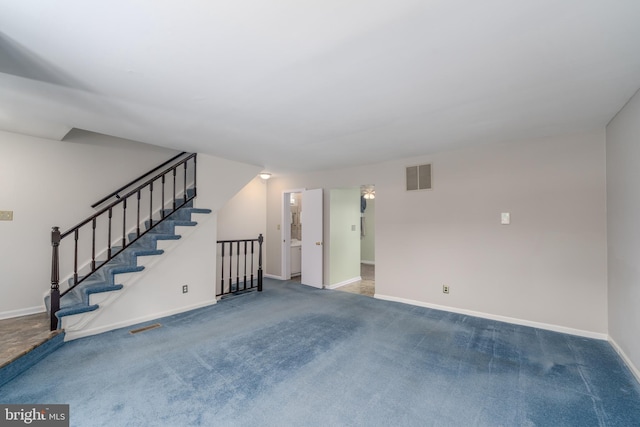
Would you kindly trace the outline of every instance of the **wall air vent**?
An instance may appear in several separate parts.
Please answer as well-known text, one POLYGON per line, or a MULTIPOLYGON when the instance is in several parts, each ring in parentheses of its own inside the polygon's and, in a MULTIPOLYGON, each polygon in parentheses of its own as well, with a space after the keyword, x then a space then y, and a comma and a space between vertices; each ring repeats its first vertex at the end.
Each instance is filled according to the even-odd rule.
POLYGON ((409 191, 431 189, 432 185, 431 164, 424 164, 426 165, 412 166, 406 168, 406 190, 409 191))

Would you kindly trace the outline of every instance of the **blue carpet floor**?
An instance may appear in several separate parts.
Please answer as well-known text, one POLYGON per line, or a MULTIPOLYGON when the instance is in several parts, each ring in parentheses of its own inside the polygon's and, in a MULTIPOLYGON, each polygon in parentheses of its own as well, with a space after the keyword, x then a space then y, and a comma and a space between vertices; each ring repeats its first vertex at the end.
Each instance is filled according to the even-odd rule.
POLYGON ((265 290, 224 300, 215 306, 159 320, 163 327, 132 335, 129 328, 69 342, 24 373, 0 388, 0 403, 69 403, 72 426, 544 426, 640 426, 640 386, 607 342, 583 338, 379 300, 338 291, 320 290, 296 284, 265 279, 265 290))

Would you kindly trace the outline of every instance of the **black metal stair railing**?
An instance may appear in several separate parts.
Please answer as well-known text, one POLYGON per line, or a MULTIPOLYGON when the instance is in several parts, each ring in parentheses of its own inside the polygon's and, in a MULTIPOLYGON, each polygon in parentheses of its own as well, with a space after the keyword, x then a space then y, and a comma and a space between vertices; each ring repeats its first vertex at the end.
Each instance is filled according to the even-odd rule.
POLYGON ((223 240, 218 240, 218 264, 220 272, 220 286, 216 288, 216 297, 252 290, 256 288, 258 292, 262 292, 263 284, 262 253, 262 247, 264 239, 261 233, 257 239, 223 240))
POLYGON ((99 206, 103 203, 114 197, 117 199, 121 199, 120 193, 128 188, 132 187, 136 183, 147 177, 157 170, 158 170, 174 161, 187 153, 186 152, 182 152, 159 165, 153 169, 146 173, 133 180, 109 194, 98 201, 91 205, 92 208, 95 208, 99 206))
MULTIPOLYGON (((100 268, 165 220, 170 215, 196 197, 196 159, 197 153, 192 153, 174 164, 153 175, 156 170, 168 163, 166 162, 128 184, 104 199, 100 203, 117 194, 117 200, 109 204, 85 220, 63 232, 57 227, 53 227, 51 234, 52 252, 50 309, 51 330, 57 329, 58 320, 55 314, 60 308, 60 298, 97 272, 100 268), (73 272, 69 280, 70 286, 62 292, 60 288, 60 270, 73 272), (147 176, 152 176, 122 195, 118 193, 147 176), (63 244, 69 241, 72 235, 71 244, 66 244, 62 255, 63 244)), ((168 161, 178 159, 181 154, 168 161)))

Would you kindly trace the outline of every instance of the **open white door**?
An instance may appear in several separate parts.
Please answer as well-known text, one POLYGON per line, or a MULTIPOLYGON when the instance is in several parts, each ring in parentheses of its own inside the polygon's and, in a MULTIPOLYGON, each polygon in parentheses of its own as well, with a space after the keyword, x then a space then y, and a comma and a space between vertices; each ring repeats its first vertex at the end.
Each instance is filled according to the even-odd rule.
POLYGON ((301 262, 302 266, 301 273, 301 283, 307 285, 319 288, 323 287, 323 189, 316 189, 304 191, 302 197, 303 202, 301 218, 302 222, 302 247, 301 262))

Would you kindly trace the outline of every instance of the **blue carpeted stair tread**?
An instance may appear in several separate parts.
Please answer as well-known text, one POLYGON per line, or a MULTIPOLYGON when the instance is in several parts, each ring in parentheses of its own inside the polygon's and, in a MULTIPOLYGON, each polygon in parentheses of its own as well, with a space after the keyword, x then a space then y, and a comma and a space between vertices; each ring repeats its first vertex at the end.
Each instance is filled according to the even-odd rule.
MULTIPOLYGON (((139 237, 136 231, 127 235, 129 242, 133 242, 123 249, 121 245, 111 247, 111 253, 114 257, 105 265, 105 260, 96 260, 96 270, 89 277, 81 276, 77 279, 84 280, 72 290, 66 293, 61 299, 60 304, 61 308, 56 315, 59 319, 65 316, 93 311, 100 307, 96 304, 90 304, 90 295, 100 293, 117 291, 123 288, 123 284, 116 284, 114 277, 118 274, 141 272, 146 267, 137 265, 137 258, 141 256, 154 256, 164 254, 164 250, 156 248, 158 240, 178 240, 182 237, 175 233, 175 226, 197 226, 197 222, 191 220, 191 214, 208 214, 212 212, 210 209, 194 208, 192 199, 186 203, 178 206, 176 211, 164 210, 164 220, 154 220, 152 229, 139 237)), ((50 298, 48 294, 45 298, 45 304, 49 312, 50 309, 50 298)), ((69 287, 74 286, 74 278, 68 280, 69 287)), ((148 229, 151 223, 147 220, 144 225, 148 229)), ((193 196, 192 192, 189 197, 193 196)))
POLYGON ((125 273, 138 272, 144 270, 144 266, 136 266, 128 264, 117 264, 112 266, 108 265, 102 269, 112 276, 116 274, 121 274, 125 273))
POLYGON ((148 244, 145 242, 151 239, 156 240, 176 240, 181 237, 172 233, 168 233, 161 229, 157 229, 155 228, 138 238, 137 233, 132 233, 128 235, 129 241, 133 241, 137 238, 136 242, 140 242, 144 244, 148 244))
POLYGON ((213 211, 211 209, 190 207, 184 207, 171 214, 172 210, 167 208, 164 212, 165 217, 169 217, 170 219, 183 218, 190 218, 190 214, 209 214, 213 211))
POLYGON ((94 311, 100 307, 96 304, 92 305, 87 305, 83 303, 78 304, 62 308, 56 313, 56 318, 60 319, 65 316, 67 316, 89 312, 94 311))
POLYGON ((140 248, 142 249, 135 249, 131 251, 131 255, 136 257, 141 256, 147 256, 162 255, 165 251, 161 249, 144 249, 140 248))
POLYGON ((92 294, 108 292, 115 291, 119 290, 123 288, 123 284, 117 284, 115 285, 103 283, 101 284, 97 284, 90 286, 85 289, 85 293, 88 295, 92 294))
POLYGON ((203 208, 191 208, 189 209, 190 213, 203 214, 209 214, 213 211, 211 209, 203 208))
MULTIPOLYGON (((154 229, 161 228, 166 230, 171 229, 171 230, 176 226, 194 226, 198 223, 189 219, 174 218, 170 218, 159 224, 157 220, 153 222, 154 229)), ((147 219, 145 222, 145 226, 147 229, 150 227, 150 223, 147 219)))
POLYGON ((172 220, 173 224, 176 226, 196 226, 198 223, 196 221, 178 220, 172 220))

